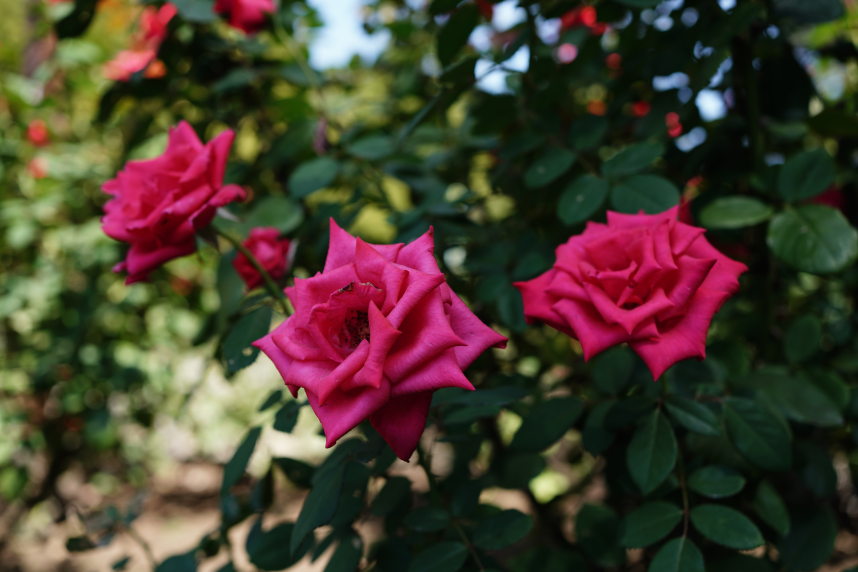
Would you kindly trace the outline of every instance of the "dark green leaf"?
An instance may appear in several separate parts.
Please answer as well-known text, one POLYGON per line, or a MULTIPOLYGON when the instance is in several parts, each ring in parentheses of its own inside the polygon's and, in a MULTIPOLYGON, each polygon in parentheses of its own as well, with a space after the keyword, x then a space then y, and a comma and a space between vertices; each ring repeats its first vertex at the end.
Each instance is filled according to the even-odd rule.
POLYGON ((672 419, 690 431, 704 435, 717 436, 721 434, 721 424, 719 418, 710 408, 703 404, 687 398, 674 395, 668 395, 665 401, 666 409, 672 419))
POLYGON ((665 544, 654 557, 647 572, 704 572, 704 559, 696 545, 686 537, 680 537, 672 540, 665 544))
POLYGON ((392 154, 395 150, 394 142, 391 137, 380 135, 370 135, 349 143, 346 147, 347 152, 356 157, 368 160, 379 160, 392 154))
POLYGON ((835 166, 831 157, 823 148, 812 151, 803 151, 790 158, 781 168, 778 184, 778 191, 781 197, 788 201, 798 201, 810 198, 822 192, 834 182, 835 176, 835 166))
POLYGON ((653 7, 660 3, 660 0, 616 0, 621 4, 635 8, 653 7))
POLYGON ((619 542, 619 535, 620 521, 614 510, 607 506, 584 504, 576 516, 575 527, 578 544, 588 557, 600 566, 616 566, 625 562, 625 551, 619 542))
POLYGON ((501 410, 501 406, 491 405, 485 405, 481 406, 464 406, 452 411, 443 418, 446 425, 458 425, 474 423, 477 419, 496 416, 501 410))
POLYGON ((681 520, 683 512, 679 507, 672 503, 661 501, 653 501, 645 504, 630 513, 623 519, 620 543, 627 548, 642 548, 650 545, 660 540, 670 533, 681 520))
POLYGON ((223 347, 223 357, 228 375, 234 373, 252 364, 258 356, 260 350, 250 344, 269 334, 272 315, 272 309, 268 306, 263 306, 241 317, 232 327, 224 340, 223 347))
POLYGON ((558 217, 567 225, 573 225, 584 221, 594 214, 603 203, 608 193, 608 183, 603 179, 590 175, 585 175, 574 180, 561 195, 558 205, 558 217))
POLYGON ((294 537, 294 523, 282 523, 267 531, 262 531, 262 519, 258 518, 246 539, 246 550, 251 563, 258 569, 269 571, 283 570, 292 566, 306 554, 311 546, 313 539, 309 538, 296 550, 291 550, 288 540, 290 536, 294 537))
MULTIPOLYGON (((346 466, 345 459, 336 453, 346 443, 342 443, 331 455, 314 473, 312 480, 312 488, 305 500, 300 514, 292 531, 290 544, 292 553, 296 555, 307 537, 314 529, 329 523, 337 511, 338 503, 344 480, 346 466), (329 463, 330 459, 336 455, 335 459, 329 463)), ((349 445, 346 450, 354 448, 349 445)))
POLYGON ((328 157, 320 157, 304 163, 297 167, 291 175, 289 179, 289 188, 293 197, 300 198, 305 197, 315 191, 330 185, 336 178, 338 174, 340 165, 336 160, 328 157))
POLYGON ((635 423, 642 417, 651 412, 656 405, 656 400, 652 397, 641 395, 635 395, 618 401, 617 400, 605 416, 605 427, 611 430, 619 429, 635 423))
POLYGON ((471 82, 475 81, 475 64, 479 60, 479 56, 468 56, 452 64, 444 69, 438 79, 441 84, 454 84, 458 83, 471 82))
POLYGON ((452 404, 472 406, 502 406, 516 401, 529 394, 527 390, 523 388, 514 386, 508 386, 489 389, 479 389, 475 391, 466 393, 459 397, 454 398, 449 402, 452 404))
POLYGON ((585 115, 573 123, 569 133, 568 141, 570 146, 573 150, 580 151, 591 149, 597 146, 601 141, 607 132, 609 127, 609 123, 606 117, 591 115, 585 115))
POLYGON ((845 410, 850 404, 850 390, 841 376, 833 371, 820 368, 812 368, 807 372, 810 381, 830 399, 841 412, 845 410))
POLYGON ((517 133, 503 146, 498 151, 498 156, 503 159, 510 159, 518 157, 536 149, 543 145, 545 141, 545 136, 539 133, 525 130, 517 133))
POLYGON ((663 155, 665 150, 664 146, 660 143, 640 143, 626 148, 621 151, 605 162, 602 166, 602 174, 609 178, 616 178, 636 174, 650 167, 654 161, 663 155))
POLYGON ((428 11, 431 15, 436 15, 446 13, 452 11, 462 0, 432 0, 429 6, 428 11))
POLYGON ((213 84, 211 88, 213 92, 218 93, 227 92, 240 89, 252 83, 259 76, 255 70, 242 68, 237 68, 232 70, 225 76, 213 84))
POLYGON ((773 211, 772 207, 754 198, 742 196, 733 196, 717 199, 705 207, 700 215, 701 225, 706 228, 719 229, 728 229, 741 228, 758 224, 770 219, 773 211))
POLYGON ((800 25, 821 23, 836 20, 842 17, 846 13, 842 0, 815 0, 811 5, 802 0, 779 0, 774 5, 774 12, 777 17, 791 20, 800 25))
POLYGON ((196 572, 197 566, 193 551, 191 553, 173 556, 168 558, 163 561, 155 568, 155 572, 196 572))
POLYGON ((315 469, 310 465, 302 461, 289 458, 284 457, 271 459, 284 473, 287 478, 294 484, 300 488, 311 488, 311 479, 315 469))
POLYGON ((803 205, 780 213, 771 220, 768 230, 767 243, 774 253, 792 267, 809 273, 822 274, 837 272, 849 266, 858 255, 858 233, 840 212, 827 206, 817 205, 803 205))
MULTIPOLYGON (((839 138, 851 137, 853 138, 858 137, 858 117, 851 113, 833 108, 826 108, 822 112, 811 118, 807 122, 808 126, 815 131, 823 136, 839 138)), ((832 0, 837 2, 840 0, 832 0)))
POLYGON ((737 510, 724 506, 712 504, 704 504, 693 508, 690 513, 691 522, 702 535, 716 543, 738 550, 749 550, 764 544, 764 540, 759 530, 753 522, 737 510))
POLYGON ((304 219, 302 207, 288 197, 280 196, 266 196, 259 200, 244 221, 236 224, 235 228, 240 234, 245 235, 249 234, 250 230, 255 227, 275 227, 283 233, 291 232, 299 226, 304 219))
POLYGON ((70 552, 80 552, 94 549, 96 546, 88 536, 78 536, 74 537, 68 538, 66 542, 66 549, 70 552))
POLYGON ((811 357, 818 351, 822 335, 822 325, 819 319, 812 314, 806 313, 795 319, 786 330, 784 337, 784 352, 789 363, 802 363, 811 357))
POLYGON ((604 392, 613 395, 618 393, 629 383, 634 366, 634 358, 630 350, 619 347, 615 347, 604 352, 597 357, 592 372, 593 383, 604 392))
POLYGON ((275 417, 273 428, 278 431, 287 433, 291 433, 295 426, 300 412, 301 406, 296 400, 290 400, 279 409, 275 417))
POLYGON ((477 480, 471 480, 458 487, 453 496, 450 506, 453 516, 458 517, 464 517, 470 514, 476 508, 479 503, 479 498, 484 486, 477 480))
POLYGON ((811 572, 816 570, 826 562, 831 554, 838 531, 837 521, 830 507, 826 506, 822 506, 803 510, 792 515, 790 520, 792 524, 789 532, 782 540, 778 547, 780 553, 779 564, 794 572, 811 572))
POLYGON ((732 397, 725 400, 724 405, 725 422, 730 439, 738 451, 751 463, 766 470, 780 472, 788 470, 791 465, 791 433, 786 422, 764 404, 750 399, 732 397))
POLYGON ((125 570, 131 558, 126 556, 115 562, 111 566, 112 570, 119 572, 125 570))
POLYGON ((659 176, 651 175, 636 175, 628 178, 614 185, 611 192, 611 203, 617 211, 625 213, 638 213, 641 209, 647 214, 656 214, 665 211, 678 204, 680 196, 678 189, 669 181, 659 176))
POLYGON ((262 412, 268 409, 281 402, 283 395, 282 390, 274 390, 266 399, 260 407, 258 411, 262 412))
POLYGON ((363 543, 360 537, 354 533, 349 533, 341 539, 337 548, 325 568, 325 572, 354 572, 358 569, 363 553, 363 543))
POLYGON ((573 153, 565 149, 558 147, 548 147, 543 153, 532 162, 525 173, 524 178, 525 184, 530 188, 538 188, 547 185, 561 176, 574 164, 575 157, 573 153))
POLYGON ((510 509, 488 517, 481 522, 474 533, 473 544, 479 548, 486 550, 497 550, 511 546, 523 538, 530 530, 532 526, 532 518, 514 509, 510 509))
POLYGON ((233 485, 243 476, 249 460, 252 455, 261 432, 261 427, 255 427, 250 430, 245 438, 239 446, 231 459, 225 466, 221 490, 221 495, 226 494, 233 485))
POLYGON ((672 428, 662 412, 657 409, 638 427, 628 447, 626 456, 629 473, 644 495, 648 494, 657 488, 667 477, 675 465, 677 453, 677 444, 672 428))
POLYGON ((195 23, 207 23, 215 21, 217 17, 213 10, 214 0, 174 0, 173 3, 176 6, 179 16, 184 20, 195 23))
POLYGON ((843 417, 839 409, 823 391, 801 374, 791 376, 787 370, 779 368, 767 368, 759 371, 751 376, 752 386, 757 388, 764 392, 769 402, 781 409, 787 417, 799 422, 824 427, 835 427, 843 424, 843 417))
POLYGON ((472 4, 466 4, 452 14, 437 36, 437 56, 443 66, 449 65, 458 53, 466 44, 478 21, 479 14, 477 8, 472 4))
POLYGON ((391 477, 387 481, 382 489, 372 503, 371 512, 374 515, 386 515, 392 512, 405 500, 410 496, 411 488, 411 483, 407 478, 401 477, 391 477))
POLYGON ((582 440, 584 448, 592 455, 598 455, 608 448, 616 436, 613 432, 606 428, 605 419, 606 416, 614 404, 612 401, 607 401, 598 404, 592 409, 585 423, 582 435, 582 440))
POLYGON ((813 496, 822 499, 831 497, 837 490, 837 475, 833 465, 832 460, 827 451, 814 442, 806 441, 796 444, 797 458, 797 464, 804 465, 800 475, 813 496))
POLYGON ((406 516, 404 520, 406 526, 417 532, 423 533, 430 532, 435 532, 444 529, 449 524, 450 518, 448 513, 444 510, 440 508, 430 507, 422 507, 413 511, 406 516))
POLYGON ((537 452, 548 448, 563 436, 573 425, 582 412, 584 405, 582 401, 574 397, 565 397, 548 400, 535 406, 523 420, 510 445, 510 450, 537 452))
POLYGON ((73 8, 71 12, 55 24, 54 28, 59 39, 78 37, 85 33, 94 18, 96 12, 97 0, 76 0, 73 8))
POLYGON ((729 468, 715 465, 711 465, 697 470, 691 474, 688 480, 688 485, 691 489, 700 494, 707 497, 716 499, 732 496, 741 491, 745 484, 745 479, 737 472, 729 468))
POLYGON ((442 542, 430 546, 414 558, 408 568, 408 572, 457 572, 463 565, 467 559, 468 555, 468 550, 465 545, 457 542, 442 542))

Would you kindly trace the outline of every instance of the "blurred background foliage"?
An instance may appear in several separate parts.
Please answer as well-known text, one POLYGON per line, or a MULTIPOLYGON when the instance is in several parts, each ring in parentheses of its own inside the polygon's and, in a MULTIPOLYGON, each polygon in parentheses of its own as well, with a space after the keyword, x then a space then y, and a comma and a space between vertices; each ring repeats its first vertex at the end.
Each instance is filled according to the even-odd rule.
POLYGON ((624 543, 632 512, 646 502, 689 503, 686 474, 712 463, 742 480, 735 492, 691 492, 693 501, 726 495, 766 543, 750 557, 729 549, 754 547, 705 526, 713 517, 693 512, 691 537, 705 554, 707 569, 808 570, 856 563, 858 370, 855 170, 858 154, 858 6, 852 1, 602 0, 589 7, 572 1, 368 1, 352 14, 380 50, 333 67, 315 62, 314 51, 337 51, 324 38, 325 2, 280 1, 261 33, 245 36, 213 13, 210 0, 181 0, 158 55, 166 74, 111 83, 101 73, 105 63, 127 46, 143 5, 124 0, 0 0, 0 570, 46 570, 72 561, 101 569, 283 569, 299 560, 332 570, 569 570, 619 567, 703 571, 683 546, 624 543), (432 491, 416 464, 393 463, 366 427, 367 452, 342 443, 343 454, 312 472, 327 454, 314 415, 289 397, 271 363, 246 349, 252 335, 240 318, 265 302, 244 292, 230 265, 230 246, 201 243, 196 255, 170 262, 147 282, 128 286, 110 270, 124 250, 100 231, 101 185, 127 161, 160 154, 168 128, 184 118, 207 140, 228 127, 237 132, 226 179, 251 189, 246 204, 229 206, 239 220, 217 219, 219 229, 244 236, 251 226, 274 226, 300 242, 292 274, 304 278, 323 268, 329 218, 371 242, 411 241, 434 225, 437 255, 451 285, 485 321, 511 337, 509 349, 488 352, 467 372, 477 388, 500 391, 472 403, 453 393, 439 393, 425 443, 440 490, 432 491), (640 360, 623 347, 585 366, 579 344, 544 326, 526 327, 520 297, 509 283, 532 278, 552 266, 554 248, 607 210, 659 212, 676 204, 724 252, 750 266, 741 292, 724 306, 712 324, 708 360, 678 364, 655 384, 640 360), (713 429, 696 430, 673 411, 667 431, 679 435, 680 462, 656 491, 640 491, 630 478, 625 459, 638 419, 652 412, 657 398, 710 403, 713 429), (147 542, 134 542, 100 560, 73 560, 120 537, 140 538, 133 521, 195 495, 214 518, 208 530, 164 535, 152 524, 147 542), (314 550, 284 551, 312 473, 315 485, 342 463, 330 516, 312 521, 329 527, 314 550), (215 485, 183 489, 172 476, 191 465, 215 470, 215 485), (532 515, 537 532, 518 542, 531 525, 495 514, 502 508, 532 515), (743 417, 763 440, 749 445, 736 420, 743 417), (518 437, 540 415, 558 421, 518 437), (760 446, 777 450, 769 465, 755 458, 760 446))

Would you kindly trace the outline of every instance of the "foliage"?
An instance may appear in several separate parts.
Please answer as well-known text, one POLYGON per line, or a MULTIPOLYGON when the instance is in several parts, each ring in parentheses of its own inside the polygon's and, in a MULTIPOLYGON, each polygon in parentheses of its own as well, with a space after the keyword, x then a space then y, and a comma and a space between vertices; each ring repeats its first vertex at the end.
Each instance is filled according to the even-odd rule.
MULTIPOLYGON (((253 191, 213 224, 219 233, 243 238, 253 226, 274 226, 298 243, 291 275, 308 277, 324 267, 329 217, 372 243, 409 242, 434 226, 437 257, 450 285, 480 317, 512 339, 507 350, 490 350, 466 371, 477 390, 444 389, 433 397, 429 427, 411 463, 426 471, 425 485, 391 469, 396 457, 367 422, 321 461, 296 449, 294 457, 267 458, 247 477, 247 466, 267 433, 293 433, 306 403, 277 387, 254 387, 201 423, 201 455, 224 462, 221 526, 187 551, 158 563, 158 570, 193 570, 205 559, 241 548, 259 570, 279 570, 330 551, 328 570, 416 571, 597 569, 641 562, 653 572, 756 567, 807 572, 843 555, 832 551, 838 530, 854 527, 858 386, 856 186, 852 169, 858 144, 856 53, 849 21, 855 15, 838 0, 758 2, 600 0, 585 8, 570 0, 519 1, 519 21, 506 31, 489 26, 489 1, 369 2, 365 27, 392 37, 378 61, 325 72, 309 69, 305 41, 319 17, 304 1, 283 0, 256 36, 230 29, 206 0, 182 0, 159 52, 166 74, 111 84, 99 74, 102 64, 124 46, 139 9, 115 2, 29 3, 2 0, 0 10, 16 22, 0 47, 0 349, 0 508, 19 512, 58 495, 56 480, 75 463, 92 479, 106 475, 144 490, 159 461, 151 445, 160 425, 187 417, 199 383, 213 370, 239 384, 242 370, 265 359, 250 343, 284 318, 280 303, 260 289, 246 293, 233 268, 230 242, 201 236, 197 255, 172 261, 145 283, 128 286, 109 270, 124 254, 98 227, 105 196, 98 190, 127 160, 160 154, 168 128, 184 118, 207 140, 229 126, 238 133, 226 179, 253 191), (531 279, 552 266, 552 249, 612 211, 657 213, 679 203, 684 221, 699 221, 713 245, 750 268, 710 326, 706 360, 679 362, 655 382, 641 360, 626 347, 613 348, 585 364, 579 343, 544 325, 526 325, 515 281, 531 279), (297 520, 262 526, 278 488, 310 489, 297 520), (189 383, 178 373, 187 356, 205 356, 204 371, 189 383), (516 508, 491 504, 498 488, 521 492, 516 508), (232 528, 253 521, 245 546, 228 548, 232 528), (26 135, 36 118, 50 127, 47 145, 26 135), (360 532, 367 518, 380 522, 381 537, 371 542, 360 532), (701 112, 712 98, 725 106, 720 118, 701 112)), ((109 507, 92 515, 85 534, 68 539, 68 550, 89 550, 132 528, 139 509, 109 507)))

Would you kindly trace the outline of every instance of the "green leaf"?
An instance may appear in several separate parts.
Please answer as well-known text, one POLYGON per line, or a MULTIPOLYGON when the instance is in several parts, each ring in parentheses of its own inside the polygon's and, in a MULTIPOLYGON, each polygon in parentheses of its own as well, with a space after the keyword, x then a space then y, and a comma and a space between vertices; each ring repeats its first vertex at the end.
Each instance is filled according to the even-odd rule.
POLYGON ((545 136, 536 132, 527 130, 523 130, 514 134, 509 141, 498 150, 498 157, 506 160, 515 158, 537 149, 545 143, 545 136))
POLYGON ((477 406, 502 406, 516 401, 524 397, 530 393, 524 388, 513 386, 507 386, 489 389, 479 389, 475 391, 465 393, 464 395, 452 399, 449 403, 458 405, 477 406))
POLYGON ((81 552, 91 550, 97 547, 88 536, 77 536, 68 538, 66 542, 66 550, 70 552, 81 552))
POLYGON ((518 451, 537 452, 548 448, 563 436, 573 425, 584 409, 584 404, 580 399, 573 397, 566 397, 548 400, 535 406, 523 420, 510 445, 511 450, 518 451))
POLYGON ((604 137, 608 130, 609 124, 607 117, 591 115, 585 115, 573 123, 569 132, 568 141, 569 145, 573 150, 580 151, 591 149, 596 147, 604 137))
POLYGON ((291 433, 295 426, 301 409, 301 404, 294 400, 290 400, 279 409, 275 417, 273 428, 278 431, 286 433, 291 433))
POLYGON ((661 0, 617 0, 618 3, 635 8, 640 8, 653 7, 659 4, 661 0))
POLYGON ((715 465, 702 467, 691 474, 688 480, 688 486, 696 492, 704 496, 715 499, 728 497, 736 494, 741 491, 745 484, 745 479, 737 472, 729 468, 715 465))
POLYGON ((621 528, 622 532, 620 543, 627 548, 642 548, 650 545, 660 540, 670 533, 681 520, 683 512, 681 508, 672 503, 663 501, 654 501, 645 504, 630 513, 624 519, 621 528))
POLYGON ((801 152, 791 157, 781 168, 778 184, 778 191, 781 197, 788 201, 798 201, 811 198, 822 192, 835 181, 835 165, 830 155, 823 148, 812 151, 801 152))
POLYGON ((387 515, 392 512, 410 495, 411 489, 411 484, 410 480, 404 477, 391 477, 387 481, 382 489, 373 501, 371 508, 371 514, 379 516, 387 515))
POLYGON ((745 398, 730 397, 724 400, 724 411, 726 428, 731 441, 739 452, 754 465, 770 471, 781 472, 789 470, 791 463, 791 443, 792 437, 789 427, 785 421, 763 403, 745 398))
POLYGON ((446 511, 440 508, 430 507, 421 507, 411 512, 405 517, 404 522, 408 527, 417 532, 423 533, 440 531, 447 527, 450 521, 450 516, 446 511))
POLYGON ((293 197, 298 198, 303 198, 315 191, 328 186, 335 180, 339 172, 340 164, 334 159, 327 157, 320 157, 300 164, 290 176, 288 185, 293 197))
POLYGON ((603 203, 608 193, 608 183, 603 179, 590 175, 584 175, 574 180, 564 191, 559 200, 557 213, 559 218, 567 225, 573 225, 584 221, 594 214, 603 203))
POLYGON ((795 364, 803 362, 813 356, 819 350, 822 334, 822 325, 819 319, 812 314, 806 313, 796 318, 787 329, 784 336, 784 352, 789 362, 795 364))
POLYGON ((452 14, 442 29, 437 34, 437 57, 443 66, 449 65, 461 49, 466 45, 471 34, 478 22, 479 13, 477 7, 468 3, 452 14))
POLYGON ((813 368, 807 371, 810 381, 830 399, 841 412, 845 411, 850 403, 850 390, 841 376, 834 371, 821 368, 813 368))
POLYGON ((314 472, 312 479, 312 488, 305 500, 300 514, 292 531, 290 546, 293 554, 299 550, 307 537, 316 528, 328 524, 336 513, 345 475, 346 464, 345 459, 339 456, 332 462, 328 462, 344 444, 342 442, 327 461, 314 472))
POLYGON ((130 557, 126 556, 115 562, 111 566, 112 570, 119 572, 125 570, 130 560, 130 557))
POLYGON ((799 25, 823 23, 839 19, 845 14, 845 9, 842 0, 816 0, 810 4, 802 0, 779 0, 774 5, 775 16, 786 19, 792 20, 799 25))
POLYGON ((603 352, 597 356, 592 372, 593 383, 605 393, 613 395, 617 394, 629 383, 634 366, 634 357, 629 349, 616 347, 603 352))
POLYGON ((457 542, 442 542, 430 546, 415 557, 408 568, 408 572, 457 572, 464 564, 468 556, 468 550, 465 545, 457 542))
POLYGON ((792 525, 788 534, 784 536, 778 547, 780 553, 779 564, 794 572, 812 572, 825 563, 831 555, 838 531, 837 519, 829 506, 821 506, 800 511, 792 515, 791 520, 792 525))
POLYGON ((258 518, 254 524, 246 540, 246 549, 250 561, 256 568, 267 571, 279 571, 290 567, 297 563, 310 549, 313 539, 309 538, 295 550, 291 550, 287 539, 294 535, 295 524, 291 523, 282 523, 267 531, 262 531, 262 519, 258 518))
POLYGON ((272 460, 283 472, 289 481, 300 488, 307 489, 311 487, 311 481, 315 468, 308 464, 302 461, 284 457, 279 458, 273 458, 272 460))
POLYGON ((244 440, 239 446, 231 459, 225 466, 221 490, 221 495, 225 495, 234 484, 243 476, 249 460, 252 455, 261 432, 261 427, 254 427, 248 433, 244 440))
POLYGON ((604 176, 610 178, 617 178, 635 174, 640 172, 651 166, 653 162, 664 154, 665 149, 663 144, 659 143, 641 143, 627 147, 602 164, 601 172, 604 176))
POLYGON ((482 520, 474 533, 473 543, 476 547, 486 550, 497 550, 505 548, 514 544, 526 536, 532 527, 532 518, 528 515, 524 514, 517 510, 510 509, 488 517, 482 520))
POLYGON ((625 562, 625 551, 619 542, 619 536, 620 520, 612 507, 584 504, 576 516, 575 527, 578 544, 588 557, 600 566, 617 566, 625 562))
POLYGON ((702 535, 716 543, 738 550, 749 550, 757 547, 765 543, 761 533, 754 523, 740 512, 730 507, 712 504, 705 504, 694 507, 690 513, 691 522, 702 535))
POLYGON ((359 139, 351 143, 346 146, 346 151, 356 157, 368 160, 377 160, 382 159, 394 153, 395 146, 392 138, 384 135, 371 135, 359 139))
POLYGON ((283 395, 283 391, 279 389, 274 391, 273 391, 263 403, 258 410, 260 412, 264 411, 278 404, 282 401, 283 395))
POLYGON ((858 118, 855 114, 829 107, 807 121, 808 126, 819 134, 827 137, 842 138, 853 138, 858 137, 858 118))
POLYGON ((211 88, 214 93, 222 93, 240 89, 250 84, 256 79, 258 75, 256 71, 252 69, 241 68, 237 68, 232 70, 222 78, 212 84, 211 88))
POLYGON ((469 424, 481 418, 492 417, 496 416, 502 409, 500 406, 492 405, 485 405, 483 406, 467 406, 461 407, 452 411, 445 416, 444 420, 447 425, 456 425, 469 424))
POLYGON ((614 185, 611 192, 611 203, 618 212, 635 214, 642 210, 647 214, 655 214, 663 212, 678 204, 680 196, 679 190, 669 181, 660 176, 650 175, 637 175, 624 180, 614 185))
POLYGON ((775 216, 769 224, 767 239, 767 244, 776 255, 795 269, 815 274, 824 274, 840 271, 852 264, 858 255, 858 232, 839 211, 826 206, 810 204, 789 209, 775 216))
POLYGON ((250 344, 269 334, 272 315, 272 309, 268 306, 263 306, 243 316, 232 327, 224 340, 223 347, 223 356, 228 376, 252 364, 258 356, 260 350, 250 344))
POLYGON ((155 568, 155 572, 196 572, 197 566, 193 552, 184 554, 172 556, 164 560, 155 568))
POLYGON ((705 207, 700 215, 701 225, 706 228, 717 229, 735 229, 755 225, 770 219, 773 212, 772 207, 754 198, 742 196, 732 196, 717 199, 705 207))
POLYGON ((179 15, 183 20, 194 23, 209 23, 215 21, 218 17, 213 10, 214 0, 174 0, 173 3, 176 7, 179 15))
POLYGON ((616 437, 615 433, 606 428, 605 423, 606 416, 614 404, 612 401, 606 401, 596 405, 591 411, 585 423, 582 435, 582 442, 586 451, 595 456, 601 453, 609 447, 616 437))
POLYGON ((628 468, 632 478, 645 496, 657 488, 667 477, 675 465, 677 453, 677 444, 672 428, 662 412, 657 409, 638 427, 628 447, 626 456, 628 468))
POLYGON ((252 210, 243 221, 235 225, 236 231, 242 235, 248 235, 251 229, 257 227, 275 227, 282 233, 287 233, 296 229, 304 220, 303 210, 299 204, 285 196, 266 196, 257 202, 252 210))
POLYGON ((459 61, 447 66, 442 72, 438 78, 439 83, 446 84, 469 83, 475 81, 475 66, 480 56, 473 55, 464 57, 459 61))
POLYGON ((791 375, 787 370, 779 368, 767 368, 759 371, 751 376, 751 384, 765 393, 769 402, 781 409, 787 417, 799 422, 824 427, 837 427, 843 423, 843 417, 839 409, 825 393, 801 374, 791 375))
POLYGON ((530 188, 538 188, 546 185, 554 181, 570 169, 575 159, 575 155, 571 152, 565 149, 558 147, 548 147, 541 155, 534 160, 525 173, 524 178, 525 184, 530 188))
POLYGON ((432 0, 431 4, 429 5, 428 12, 432 15, 436 15, 451 12, 462 0, 432 0))
POLYGON ((645 415, 650 413, 655 407, 657 403, 656 399, 643 395, 634 395, 629 397, 615 402, 605 417, 605 424, 608 429, 619 429, 635 423, 645 415))
POLYGON ((363 543, 360 537, 354 533, 349 533, 342 538, 336 550, 325 568, 325 572, 353 572, 358 569, 363 553, 363 543))
POLYGON ((688 430, 702 435, 717 436, 721 435, 721 424, 719 418, 710 408, 703 404, 687 398, 674 395, 668 395, 665 400, 665 407, 671 418, 688 430))
POLYGON ((694 543, 686 537, 680 537, 667 542, 654 557, 647 572, 704 572, 704 558, 694 543))

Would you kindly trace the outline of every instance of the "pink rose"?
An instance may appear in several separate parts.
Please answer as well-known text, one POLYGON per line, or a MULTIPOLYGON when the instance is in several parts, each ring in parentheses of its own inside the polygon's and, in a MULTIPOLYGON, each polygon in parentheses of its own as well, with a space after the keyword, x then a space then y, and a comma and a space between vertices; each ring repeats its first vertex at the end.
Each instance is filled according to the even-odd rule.
POLYGON ((245 196, 245 191, 236 185, 221 186, 228 153, 235 134, 229 129, 204 146, 190 126, 182 120, 177 127, 170 130, 167 148, 164 154, 154 159, 128 162, 115 178, 103 184, 103 192, 114 196, 103 206, 106 214, 102 219, 102 228, 108 236, 131 245, 126 260, 117 265, 113 271, 128 271, 127 284, 146 279, 148 274, 166 261, 193 253, 196 246, 194 232, 210 224, 218 208, 245 196))
POLYGON ((162 77, 166 71, 162 62, 156 59, 158 50, 167 34, 167 27, 170 21, 177 13, 177 9, 172 3, 166 3, 159 10, 150 5, 144 9, 140 17, 138 32, 133 36, 131 49, 121 51, 110 61, 106 63, 103 69, 103 76, 114 81, 129 81, 133 74, 145 70, 145 77, 162 77))
POLYGON ((704 230, 677 221, 679 206, 656 215, 607 213, 607 224, 589 222, 581 235, 574 236, 556 249, 556 261, 553 268, 535 279, 514 284, 522 294, 527 323, 539 321, 580 340, 586 360, 610 347, 625 342, 645 361, 655 379, 676 362, 693 357, 704 359, 708 328, 715 312, 739 287, 738 276, 747 270, 746 266, 727 257, 711 246, 703 236, 704 230))
MULTIPOLYGON (((291 242, 288 238, 280 238, 280 232, 277 228, 269 227, 254 228, 250 231, 248 239, 243 242, 245 246, 274 280, 280 279, 285 273, 288 267, 288 261, 291 242)), ((262 275, 255 268, 244 254, 239 252, 233 261, 233 266, 244 282, 249 290, 253 289, 261 285, 263 281, 262 275)))
POLYGON ((474 388, 462 372, 488 347, 505 347, 506 339, 481 322, 448 286, 435 260, 432 230, 408 245, 370 245, 340 229, 332 219, 330 244, 324 271, 309 279, 295 279, 295 286, 285 289, 296 312, 274 331, 254 344, 272 359, 294 397, 301 386, 324 428, 328 447, 367 418, 400 458, 409 460, 425 427, 433 391, 447 387, 474 388))
POLYGON ((276 10, 272 0, 217 0, 214 7, 215 12, 229 15, 229 24, 233 27, 241 30, 248 34, 256 33, 264 26, 265 13, 272 13, 276 10))

